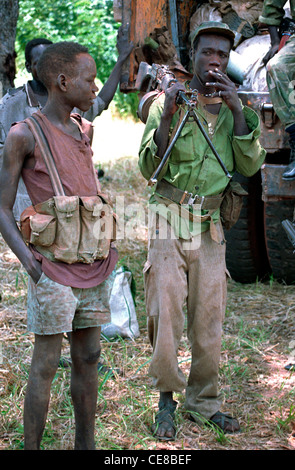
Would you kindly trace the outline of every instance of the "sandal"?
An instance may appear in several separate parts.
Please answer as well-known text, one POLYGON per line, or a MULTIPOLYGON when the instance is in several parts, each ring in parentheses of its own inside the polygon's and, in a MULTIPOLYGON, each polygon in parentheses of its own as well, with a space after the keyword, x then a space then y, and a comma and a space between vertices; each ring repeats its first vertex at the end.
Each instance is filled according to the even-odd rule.
POLYGON ((173 401, 166 404, 159 402, 159 410, 155 418, 155 422, 151 428, 153 436, 158 438, 160 440, 164 440, 168 441, 175 440, 176 434, 176 428, 174 422, 174 413, 178 402, 173 401), (171 433, 171 437, 166 435, 167 431, 171 433), (164 435, 160 434, 161 429, 164 430, 164 435))
POLYGON ((218 411, 218 412, 213 415, 210 419, 209 421, 212 425, 213 424, 223 431, 224 433, 228 433, 232 434, 235 433, 240 432, 240 426, 237 420, 231 416, 218 411))

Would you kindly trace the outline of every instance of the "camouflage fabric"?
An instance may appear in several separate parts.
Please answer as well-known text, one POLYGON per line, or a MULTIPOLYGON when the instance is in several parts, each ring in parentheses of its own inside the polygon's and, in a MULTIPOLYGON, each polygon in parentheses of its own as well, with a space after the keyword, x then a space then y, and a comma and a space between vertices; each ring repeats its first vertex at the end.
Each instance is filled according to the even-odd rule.
MULTIPOLYGON (((265 0, 263 5, 263 9, 261 14, 259 18, 259 21, 264 24, 270 25, 279 26, 285 14, 284 7, 287 4, 287 0, 265 0)), ((290 0, 290 11, 293 19, 295 19, 295 0, 290 0)))
POLYGON ((42 335, 57 334, 83 328, 96 327, 111 322, 111 316, 109 304, 109 300, 114 277, 111 276, 102 283, 95 287, 91 288, 73 288, 62 285, 52 280, 42 273, 41 277, 36 285, 29 276, 28 288, 27 309, 27 326, 28 330, 36 334, 42 335))
POLYGON ((287 128, 295 123, 295 93, 294 89, 295 83, 295 35, 293 35, 286 44, 267 64, 267 82, 272 103, 277 114, 283 125, 287 128))

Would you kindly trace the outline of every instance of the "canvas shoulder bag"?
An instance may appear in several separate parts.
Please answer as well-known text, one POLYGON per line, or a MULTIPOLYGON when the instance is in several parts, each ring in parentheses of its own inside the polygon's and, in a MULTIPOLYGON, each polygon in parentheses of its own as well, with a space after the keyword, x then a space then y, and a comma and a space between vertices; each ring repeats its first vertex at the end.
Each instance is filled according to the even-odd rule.
POLYGON ((66 196, 47 140, 37 120, 32 116, 25 120, 29 127, 40 149, 48 171, 53 189, 54 196, 46 201, 25 209, 21 215, 20 227, 23 238, 26 242, 35 246, 38 251, 52 261, 60 261, 70 264, 79 262, 89 264, 97 260, 106 258, 109 254, 110 244, 115 238, 116 217, 110 204, 100 192, 96 175, 94 177, 97 184, 97 194, 93 196, 66 196))

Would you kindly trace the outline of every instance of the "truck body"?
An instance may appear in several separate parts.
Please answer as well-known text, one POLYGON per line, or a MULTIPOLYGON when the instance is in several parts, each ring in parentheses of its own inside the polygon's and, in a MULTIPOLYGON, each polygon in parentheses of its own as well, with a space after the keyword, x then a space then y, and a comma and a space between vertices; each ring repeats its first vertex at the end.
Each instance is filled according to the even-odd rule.
MULTIPOLYGON (((285 131, 273 108, 268 91, 256 89, 243 89, 243 81, 237 83, 238 93, 242 103, 254 109, 260 117, 261 125, 261 134, 260 141, 267 153, 265 161, 260 171, 250 179, 238 174, 234 176, 249 193, 245 198, 239 221, 225 235, 227 242, 227 265, 233 279, 239 282, 247 283, 272 277, 291 285, 295 280, 295 255, 291 244, 282 225, 283 220, 288 219, 293 220, 295 192, 295 181, 287 182, 282 179, 282 175, 289 161, 290 149, 285 131)), ((184 80, 190 77, 189 64, 189 47, 190 21, 197 10, 207 4, 221 3, 223 2, 184 0, 159 0, 155 3, 151 0, 114 0, 114 18, 124 25, 129 24, 131 38, 135 47, 122 73, 120 88, 123 93, 137 92, 136 81, 141 61, 151 64, 155 62, 170 65, 177 79, 184 80), (165 50, 165 44, 160 43, 163 36, 171 38, 172 48, 165 50)), ((242 2, 246 6, 252 2, 242 2)))

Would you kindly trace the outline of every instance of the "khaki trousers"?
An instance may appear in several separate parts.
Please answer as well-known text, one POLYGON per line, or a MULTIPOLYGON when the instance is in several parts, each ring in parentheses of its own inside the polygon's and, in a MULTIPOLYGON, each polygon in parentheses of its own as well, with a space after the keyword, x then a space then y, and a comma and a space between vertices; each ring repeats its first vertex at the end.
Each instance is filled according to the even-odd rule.
POLYGON ((222 398, 218 390, 218 375, 220 356, 222 329, 226 305, 227 275, 225 260, 225 246, 221 224, 216 224, 221 241, 220 245, 211 239, 209 230, 190 241, 175 238, 170 225, 160 215, 155 215, 150 226, 150 235, 148 257, 144 270, 146 305, 148 320, 148 332, 153 351, 149 372, 157 389, 163 392, 181 392, 186 388, 186 409, 208 419, 221 408, 222 398), (187 332, 191 347, 191 366, 188 381, 178 366, 177 355, 185 324, 184 304, 187 304, 187 332), (158 236, 167 230, 167 237, 158 236))

